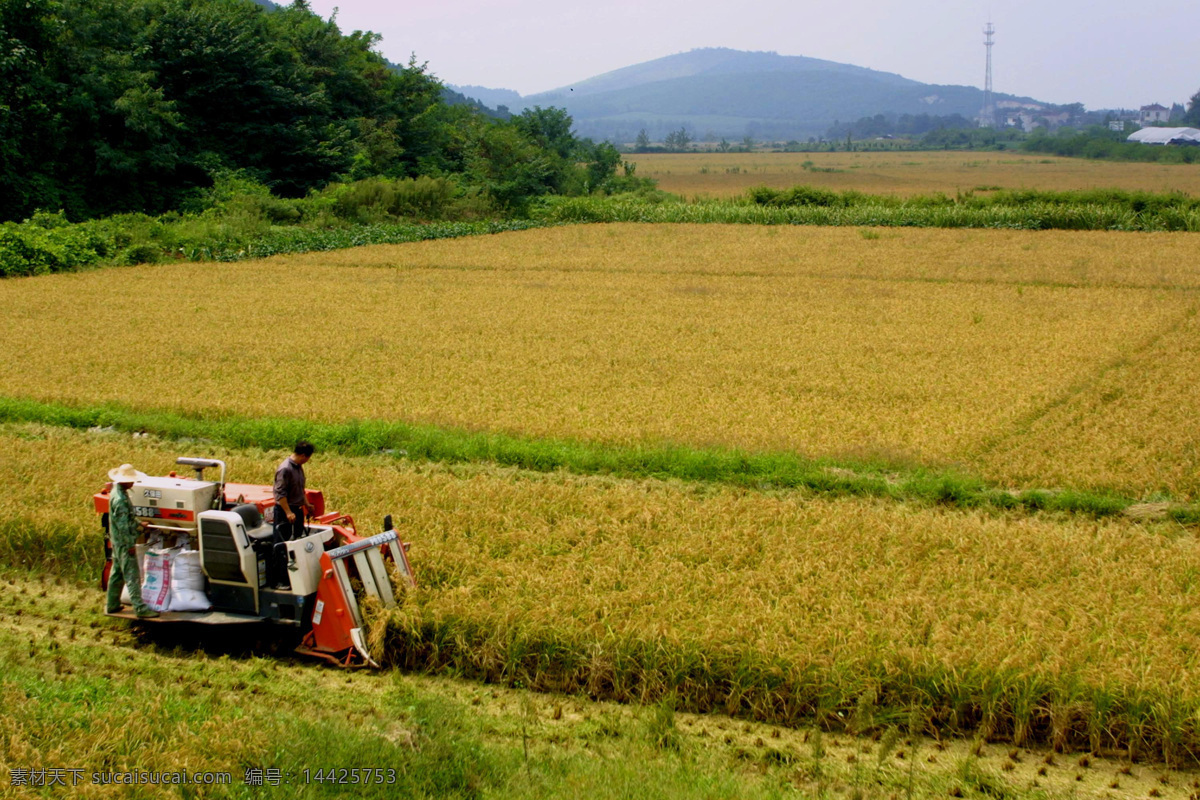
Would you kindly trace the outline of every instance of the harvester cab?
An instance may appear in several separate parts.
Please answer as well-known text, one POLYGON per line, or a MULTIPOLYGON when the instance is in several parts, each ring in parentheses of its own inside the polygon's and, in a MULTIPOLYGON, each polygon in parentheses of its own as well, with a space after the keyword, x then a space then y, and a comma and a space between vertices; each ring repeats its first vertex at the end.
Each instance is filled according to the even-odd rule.
MULTIPOLYGON (((386 516, 382 534, 360 537, 351 516, 325 511, 323 493, 308 489, 305 500, 316 510, 300 538, 277 542, 273 526, 264 516, 273 512, 274 498, 271 486, 226 483, 226 465, 217 459, 179 458, 176 463, 194 469, 195 478, 176 476, 144 477, 129 491, 135 514, 146 529, 137 546, 137 557, 142 569, 142 597, 160 615, 147 622, 212 624, 267 623, 296 627, 303 636, 297 653, 319 657, 344 666, 376 665, 365 644, 362 604, 372 596, 385 608, 397 605, 397 586, 416 586, 404 544, 386 516), (220 468, 218 481, 204 480, 205 469, 220 468)), ((112 550, 107 537, 110 484, 93 498, 105 531, 106 563, 101 583, 106 588, 112 550)), ((109 616, 138 619, 126 606, 109 616)))

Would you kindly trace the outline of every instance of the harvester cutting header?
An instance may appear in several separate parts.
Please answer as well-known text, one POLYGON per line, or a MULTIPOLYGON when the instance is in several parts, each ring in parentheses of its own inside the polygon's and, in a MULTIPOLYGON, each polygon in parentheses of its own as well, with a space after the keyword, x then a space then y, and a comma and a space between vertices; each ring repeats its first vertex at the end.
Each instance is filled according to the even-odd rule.
POLYGON ((127 592, 115 603, 116 584, 110 594, 108 616, 159 623, 196 623, 214 625, 268 623, 296 628, 303 635, 297 653, 320 657, 343 666, 376 665, 365 646, 361 602, 374 596, 386 607, 396 605, 393 578, 404 585, 416 586, 406 550, 388 516, 379 535, 360 537, 352 516, 326 511, 322 491, 303 489, 303 504, 309 516, 300 515, 290 538, 282 541, 268 517, 285 510, 277 507, 273 486, 227 483, 225 462, 215 459, 180 457, 176 463, 194 469, 194 479, 173 472, 161 477, 143 475, 126 465, 109 473, 113 480, 93 498, 105 532, 105 565, 101 585, 108 590, 111 572, 119 585, 122 571, 113 567, 123 556, 113 549, 124 534, 113 529, 110 512, 128 514, 117 507, 127 494, 138 529, 131 556, 140 567, 141 604, 127 592), (217 480, 205 480, 204 471, 219 470, 217 480))

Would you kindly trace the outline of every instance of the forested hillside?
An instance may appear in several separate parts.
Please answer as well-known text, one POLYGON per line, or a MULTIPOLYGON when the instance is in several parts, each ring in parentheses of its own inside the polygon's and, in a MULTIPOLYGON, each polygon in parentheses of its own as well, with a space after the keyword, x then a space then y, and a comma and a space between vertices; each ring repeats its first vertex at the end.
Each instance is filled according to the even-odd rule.
POLYGON ((129 211, 155 214, 182 208, 218 177, 232 173, 269 187, 279 197, 299 197, 332 181, 430 176, 451 180, 456 190, 503 210, 537 194, 578 192, 594 187, 616 168, 615 151, 575 140, 566 112, 538 109, 501 123, 468 106, 445 103, 441 84, 416 60, 398 70, 374 50, 378 36, 360 31, 344 36, 333 20, 322 20, 302 0, 272 10, 248 0, 0 0, 0 220, 23 219, 38 209, 63 210, 73 221, 129 211), (596 161, 590 172, 576 164, 596 161))

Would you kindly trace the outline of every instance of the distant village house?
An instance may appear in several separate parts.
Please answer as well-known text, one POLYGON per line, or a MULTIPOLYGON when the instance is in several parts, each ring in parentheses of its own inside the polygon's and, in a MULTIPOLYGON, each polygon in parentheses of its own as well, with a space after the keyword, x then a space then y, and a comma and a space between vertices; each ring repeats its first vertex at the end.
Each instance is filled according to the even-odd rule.
POLYGON ((1042 111, 1026 111, 1005 114, 1005 123, 1007 127, 1014 127, 1026 132, 1031 132, 1040 127, 1054 130, 1070 122, 1071 116, 1069 112, 1059 112, 1049 113, 1042 111))
POLYGON ((1171 109, 1156 103, 1146 106, 1142 106, 1140 110, 1139 121, 1142 126, 1168 122, 1170 118, 1171 109))

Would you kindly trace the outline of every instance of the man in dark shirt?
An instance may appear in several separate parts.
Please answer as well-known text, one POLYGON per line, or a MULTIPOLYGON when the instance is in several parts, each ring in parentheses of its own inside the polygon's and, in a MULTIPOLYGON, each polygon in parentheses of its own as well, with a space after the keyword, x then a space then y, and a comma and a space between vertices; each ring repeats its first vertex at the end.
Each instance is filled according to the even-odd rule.
POLYGON ((306 480, 303 467, 310 459, 314 451, 314 446, 309 442, 302 440, 296 443, 293 454, 282 462, 275 473, 274 484, 275 508, 273 514, 275 541, 288 541, 303 535, 305 515, 313 513, 313 507, 306 502, 305 491, 306 480))

